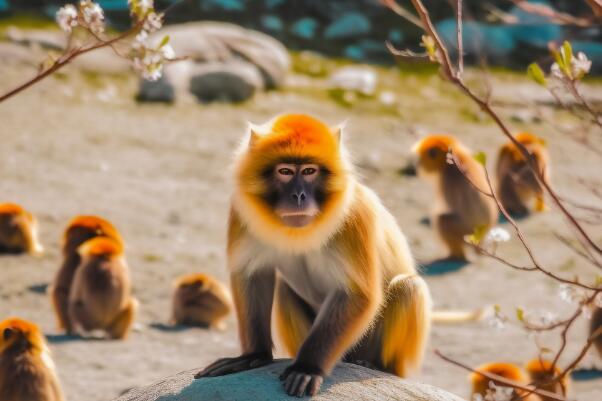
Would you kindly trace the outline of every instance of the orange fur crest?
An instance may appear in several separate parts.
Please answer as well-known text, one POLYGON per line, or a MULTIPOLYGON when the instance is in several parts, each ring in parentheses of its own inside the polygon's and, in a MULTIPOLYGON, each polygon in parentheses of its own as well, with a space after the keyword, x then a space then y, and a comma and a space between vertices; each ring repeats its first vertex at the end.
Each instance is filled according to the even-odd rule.
POLYGON ((0 353, 10 346, 12 343, 11 338, 16 338, 19 336, 26 339, 34 350, 42 351, 44 348, 45 341, 38 326, 28 321, 16 317, 12 317, 0 322, 0 353), (5 339, 3 333, 8 329, 16 333, 12 335, 7 339, 5 339))
MULTIPOLYGON (((545 146, 546 144, 545 140, 533 134, 526 132, 522 132, 515 135, 515 139, 520 143, 529 149, 533 146, 545 146)), ((506 152, 510 154, 513 160, 518 162, 524 160, 523 154, 521 152, 515 144, 511 142, 507 142, 501 149, 502 153, 506 152)))
MULTIPOLYGON (((524 382, 526 379, 520 368, 514 364, 502 362, 494 362, 479 366, 476 370, 493 374, 501 377, 519 382, 524 382)), ((471 373, 470 379, 474 386, 484 385, 485 389, 490 379, 478 373, 471 373)))
POLYGON ((20 205, 13 203, 0 203, 0 214, 21 214, 25 212, 25 211, 20 205))
POLYGON ((412 148, 413 152, 422 157, 429 149, 436 148, 447 154, 448 150, 458 144, 458 142, 453 136, 444 134, 434 134, 426 137, 417 142, 412 148))
POLYGON ((195 284, 204 284, 213 280, 205 274, 201 273, 192 273, 177 278, 173 284, 177 287, 195 284))
POLYGON ((97 216, 89 215, 80 215, 82 216, 77 216, 72 219, 65 230, 64 235, 66 241, 71 229, 80 227, 95 231, 97 235, 103 235, 111 238, 123 244, 123 241, 118 231, 112 223, 107 220, 97 216))
POLYGON ((531 374, 548 374, 553 372, 555 374, 560 373, 560 369, 556 366, 554 367, 554 371, 552 371, 552 362, 548 360, 532 359, 534 360, 529 361, 526 366, 526 370, 531 374))
POLYGON ((351 167, 346 160, 346 153, 339 140, 340 128, 330 128, 322 122, 310 116, 298 114, 286 114, 276 118, 264 126, 251 128, 251 137, 248 144, 239 156, 235 168, 236 190, 234 198, 234 205, 243 223, 258 237, 285 250, 296 251, 304 250, 321 245, 327 237, 335 231, 340 218, 346 211, 353 181, 349 173, 351 167), (268 190, 266 176, 277 163, 289 160, 299 160, 320 165, 327 175, 324 186, 327 197, 313 222, 303 227, 290 227, 283 224, 264 197, 268 190))
POLYGON ((95 256, 117 256, 123 254, 123 249, 122 245, 118 242, 110 238, 106 237, 97 237, 84 242, 78 249, 78 253, 82 256, 90 255, 95 256))

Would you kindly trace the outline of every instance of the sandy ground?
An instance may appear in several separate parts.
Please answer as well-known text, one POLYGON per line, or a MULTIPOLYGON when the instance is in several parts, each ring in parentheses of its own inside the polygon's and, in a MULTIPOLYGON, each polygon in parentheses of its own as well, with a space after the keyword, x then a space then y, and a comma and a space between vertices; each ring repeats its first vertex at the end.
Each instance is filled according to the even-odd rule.
MULTIPOLYGON (((406 163, 407 151, 419 134, 429 132, 453 132, 471 148, 492 154, 504 140, 495 127, 450 87, 439 83, 438 77, 409 76, 395 80, 400 108, 397 112, 361 102, 354 108, 344 108, 303 88, 307 78, 299 78, 291 90, 262 94, 244 105, 200 105, 185 102, 176 106, 136 104, 130 100, 134 81, 101 77, 92 80, 73 74, 47 81, 0 105, 0 199, 22 203, 38 217, 46 253, 41 257, 3 257, 0 261, 0 318, 15 315, 37 322, 47 334, 68 400, 107 401, 134 386, 144 385, 177 372, 203 366, 218 357, 238 354, 235 318, 229 317, 227 331, 169 329, 166 325, 169 318, 171 281, 182 273, 202 271, 225 280, 225 226, 231 182, 228 167, 232 153, 244 131, 246 121, 262 122, 283 111, 310 112, 333 124, 349 118, 346 139, 365 181, 376 190, 408 236, 417 260, 424 261, 443 255, 431 229, 419 221, 428 215, 433 193, 425 181, 398 175, 397 170, 406 163), (134 332, 128 341, 71 340, 58 334, 46 289, 60 263, 59 241, 64 226, 73 215, 91 213, 105 216, 118 226, 127 242, 127 256, 133 276, 133 292, 142 304, 134 332)), ((516 272, 492 260, 473 256, 473 263, 459 272, 427 278, 437 308, 471 308, 497 303, 512 316, 517 305, 532 311, 549 310, 565 315, 571 308, 558 297, 558 285, 540 274, 516 272)), ((498 332, 484 322, 464 326, 434 326, 423 372, 417 379, 467 397, 466 372, 445 362, 433 354, 435 348, 473 366, 496 358, 520 363, 536 355, 535 345, 523 332, 514 326, 498 332)), ((594 202, 574 179, 579 176, 599 185, 602 181, 600 159, 544 122, 513 123, 513 129, 530 129, 547 137, 555 166, 553 179, 559 192, 584 202, 594 202)), ((554 232, 569 232, 558 214, 550 211, 520 222, 542 264, 565 276, 581 275, 591 281, 595 271, 553 238, 554 232)), ((602 380, 574 383, 573 395, 581 401, 602 400, 602 380)), ((15 85, 33 71, 16 66, 3 66, 0 72, 0 91, 15 85)), ((563 363, 576 354, 586 335, 584 320, 572 332, 563 363)), ((517 240, 500 246, 501 254, 521 264, 528 260, 517 240)), ((510 84, 528 94, 534 87, 502 74, 493 81, 507 92, 510 84)), ((579 130, 579 122, 546 109, 546 116, 567 130, 579 130)), ((601 227, 588 226, 595 240, 602 240, 601 227)), ((520 106, 503 109, 506 116, 518 113, 520 106)), ((583 365, 602 364, 590 354, 583 365)), ((541 340, 554 347, 556 335, 541 340)), ((599 93, 602 85, 588 88, 599 93)))

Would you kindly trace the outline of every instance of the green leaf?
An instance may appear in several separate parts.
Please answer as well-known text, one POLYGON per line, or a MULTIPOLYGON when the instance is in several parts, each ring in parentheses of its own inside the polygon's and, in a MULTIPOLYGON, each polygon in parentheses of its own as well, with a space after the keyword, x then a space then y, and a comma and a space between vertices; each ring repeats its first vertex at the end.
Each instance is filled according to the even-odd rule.
POLYGON ((528 67, 527 71, 527 75, 534 81, 540 85, 545 86, 547 84, 544 72, 543 71, 537 63, 531 63, 528 67))
POLYGON ((482 225, 475 227, 475 228, 472 234, 468 236, 467 240, 472 244, 476 245, 480 244, 483 239, 487 233, 488 231, 488 226, 486 225, 482 225))
POLYGON ((521 308, 517 308, 516 312, 517 318, 519 321, 524 322, 524 310, 521 308))
POLYGON ((166 45, 169 41, 171 36, 167 35, 166 36, 165 35, 159 45, 159 48, 161 48, 166 45))
POLYGON ((564 41, 563 46, 563 59, 565 66, 569 66, 571 65, 571 61, 573 57, 573 54, 571 45, 568 41, 564 41))
POLYGON ((481 165, 485 166, 486 164, 487 157, 485 153, 481 151, 479 151, 473 156, 475 160, 481 164, 481 165))
POLYGON ((501 312, 501 308, 499 304, 495 304, 494 306, 494 310, 496 314, 499 314, 501 312))

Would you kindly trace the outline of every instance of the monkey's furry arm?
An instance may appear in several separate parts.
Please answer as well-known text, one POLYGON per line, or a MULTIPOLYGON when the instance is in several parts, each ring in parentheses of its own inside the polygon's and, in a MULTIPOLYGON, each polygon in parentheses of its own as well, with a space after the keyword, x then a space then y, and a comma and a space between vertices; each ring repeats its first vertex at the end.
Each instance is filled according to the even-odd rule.
POLYGON ((271 269, 265 269, 248 274, 242 270, 232 272, 231 277, 232 291, 239 324, 239 334, 242 346, 242 355, 234 358, 221 358, 195 375, 195 378, 218 376, 242 371, 259 367, 271 362, 273 358, 272 354, 271 321, 271 313, 274 293, 275 279, 275 271, 271 269))

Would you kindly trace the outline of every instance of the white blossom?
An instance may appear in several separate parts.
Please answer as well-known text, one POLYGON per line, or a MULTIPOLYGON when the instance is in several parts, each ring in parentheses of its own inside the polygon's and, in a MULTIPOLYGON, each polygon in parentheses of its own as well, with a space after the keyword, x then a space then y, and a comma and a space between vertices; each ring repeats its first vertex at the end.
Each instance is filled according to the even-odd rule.
POLYGON ((499 386, 490 380, 489 384, 489 388, 485 397, 484 398, 485 401, 512 401, 514 398, 514 389, 511 387, 499 386))
POLYGON ((144 18, 148 13, 154 11, 154 4, 153 0, 128 0, 128 6, 130 10, 130 13, 140 19, 144 18))
POLYGON ((576 58, 574 56, 571 61, 571 71, 574 79, 580 79, 590 71, 592 63, 583 52, 579 52, 576 58))
POLYGON ((133 48, 135 53, 133 57, 133 65, 135 70, 141 74, 144 79, 151 81, 156 81, 162 76, 164 63, 175 58, 175 53, 173 49, 169 44, 165 43, 155 48, 151 47, 150 48, 146 42, 138 42, 133 48))
POLYGON ((560 68, 560 67, 557 62, 553 63, 550 69, 551 76, 554 78, 562 80, 563 78, 564 80, 564 75, 560 68))
POLYGON ((488 325, 499 331, 505 330, 507 318, 504 316, 498 313, 495 314, 488 319, 487 320, 488 325))
POLYGON ((148 32, 149 34, 155 32, 161 28, 163 24, 163 13, 158 14, 154 12, 152 12, 146 15, 145 21, 143 25, 143 30, 148 32))
POLYGON ((568 303, 581 303, 588 297, 584 290, 573 285, 564 283, 559 286, 559 295, 562 300, 568 303))
POLYGON ((84 0, 80 2, 80 12, 86 25, 92 32, 97 34, 104 32, 104 13, 101 7, 96 3, 90 0, 84 0))
POLYGON ((586 305, 582 305, 581 310, 583 315, 585 319, 590 320, 591 320, 593 313, 595 308, 593 304, 584 304, 586 305))
POLYGON ((493 227, 488 233, 485 238, 485 241, 490 241, 496 243, 504 242, 508 242, 511 238, 511 237, 508 231, 500 227, 493 227))
POLYGON ((57 11, 56 16, 56 20, 58 24, 63 31, 70 32, 72 31, 72 28, 78 25, 78 14, 77 10, 75 6, 71 4, 66 4, 57 11))
POLYGON ((523 316, 524 322, 531 326, 541 326, 545 327, 556 323, 559 317, 554 313, 550 311, 544 311, 542 312, 535 312, 525 313, 523 316))

